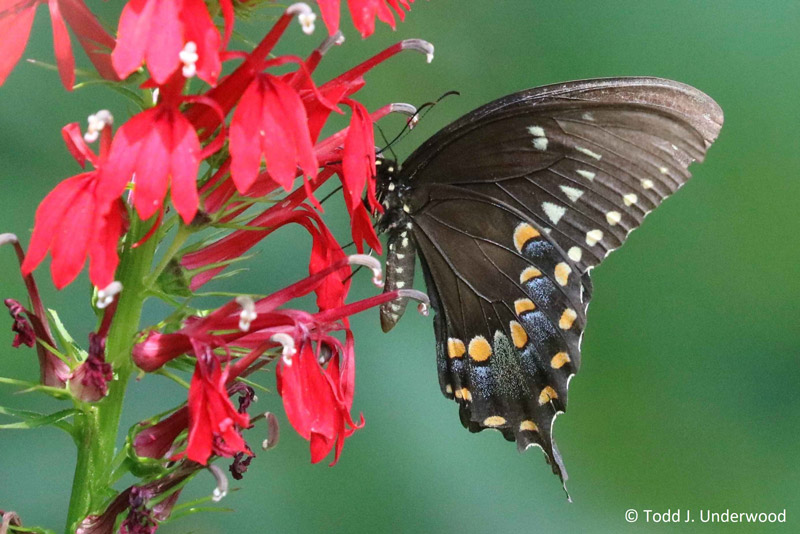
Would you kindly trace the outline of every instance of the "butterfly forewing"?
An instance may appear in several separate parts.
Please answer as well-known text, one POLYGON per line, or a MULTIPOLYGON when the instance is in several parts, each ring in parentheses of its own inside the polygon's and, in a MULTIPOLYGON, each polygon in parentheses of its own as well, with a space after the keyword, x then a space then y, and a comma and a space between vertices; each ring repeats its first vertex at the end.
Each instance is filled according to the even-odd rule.
MULTIPOLYGON (((588 272, 623 241, 661 201, 689 179, 688 164, 702 159, 721 128, 723 114, 715 102, 698 90, 676 82, 651 78, 625 78, 574 82, 519 92, 479 108, 439 132, 412 154, 396 178, 397 192, 389 205, 418 251, 436 316, 437 362, 442 392, 459 403, 462 423, 472 431, 495 428, 523 448, 541 445, 556 473, 567 478, 552 436, 552 424, 557 414, 566 409, 567 386, 580 364, 580 345, 591 288, 588 272)), ((390 230, 395 241, 399 230, 390 230)))

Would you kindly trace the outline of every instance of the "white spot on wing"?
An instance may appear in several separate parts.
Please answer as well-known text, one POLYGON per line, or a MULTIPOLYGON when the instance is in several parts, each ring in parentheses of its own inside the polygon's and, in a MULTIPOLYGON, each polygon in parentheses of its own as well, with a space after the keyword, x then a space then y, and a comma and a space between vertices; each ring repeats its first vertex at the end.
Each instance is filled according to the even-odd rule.
POLYGON ((569 258, 575 262, 579 262, 581 260, 582 256, 582 251, 579 247, 575 246, 574 246, 569 249, 567 255, 568 253, 569 258))
POLYGON ((597 160, 599 160, 603 157, 601 155, 586 148, 578 146, 574 147, 580 152, 584 154, 597 160))
POLYGON ((600 229, 595 229, 590 231, 586 235, 586 241, 587 245, 592 246, 596 245, 603 237, 603 233, 600 229))
POLYGON ((549 202, 543 202, 542 207, 545 213, 552 223, 556 225, 566 212, 566 208, 549 202))
POLYGON ((584 170, 577 170, 577 173, 581 176, 591 181, 593 181, 596 175, 596 173, 590 171, 584 170))
POLYGON ((616 211, 611 211, 607 213, 606 214, 606 218, 608 223, 613 226, 620 222, 621 218, 621 216, 620 212, 616 211))
POLYGON ((659 171, 663 174, 668 174, 668 168, 663 166, 659 168, 659 171))
POLYGON ((628 193, 630 194, 623 195, 623 200, 626 206, 630 206, 637 203, 638 201, 638 196, 634 193, 628 193))
POLYGON ((547 149, 548 141, 549 140, 545 137, 538 137, 533 139, 533 143, 534 147, 538 150, 543 151, 547 149))
POLYGON ((649 189, 653 188, 654 184, 652 180, 647 179, 643 179, 642 181, 641 179, 641 184, 644 189, 649 189))
POLYGON ((539 137, 545 137, 545 133, 543 128, 539 126, 530 126, 528 127, 528 131, 532 136, 539 137))
POLYGON ((576 202, 584 193, 584 191, 573 187, 561 185, 560 188, 564 193, 572 202, 576 202))

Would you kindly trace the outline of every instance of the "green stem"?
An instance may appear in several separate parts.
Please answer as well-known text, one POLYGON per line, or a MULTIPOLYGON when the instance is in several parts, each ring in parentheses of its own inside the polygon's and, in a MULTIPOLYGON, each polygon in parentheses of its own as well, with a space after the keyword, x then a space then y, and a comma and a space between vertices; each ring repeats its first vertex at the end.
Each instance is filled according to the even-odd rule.
MULTIPOLYGON (((144 281, 151 267, 156 246, 156 239, 152 238, 135 250, 125 245, 117 272, 117 277, 123 288, 107 341, 106 356, 118 378, 109 384, 109 393, 101 402, 86 406, 84 415, 76 418, 79 448, 67 521, 67 534, 74 534, 76 527, 90 513, 98 512, 99 508, 112 493, 110 488, 119 423, 127 384, 134 367, 131 357, 131 351, 134 339, 138 331, 142 307, 147 293, 144 281)), ((143 222, 136 220, 128 234, 130 238, 142 232, 143 222)))

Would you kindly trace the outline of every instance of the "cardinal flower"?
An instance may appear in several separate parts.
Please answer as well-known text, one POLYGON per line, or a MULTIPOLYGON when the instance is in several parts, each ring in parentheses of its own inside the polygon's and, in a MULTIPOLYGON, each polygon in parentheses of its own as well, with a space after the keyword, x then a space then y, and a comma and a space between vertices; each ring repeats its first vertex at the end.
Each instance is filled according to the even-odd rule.
POLYGON ((266 160, 267 170, 274 181, 290 191, 299 166, 307 177, 312 178, 317 176, 318 166, 308 128, 308 120, 302 100, 292 87, 278 77, 268 74, 261 74, 253 81, 243 95, 234 113, 230 128, 231 176, 238 190, 243 193, 248 191, 258 175, 262 157, 266 160))
MULTIPOLYGON (((163 84, 180 68, 186 78, 196 75, 211 85, 215 85, 221 70, 220 54, 222 45, 222 39, 203 0, 130 0, 124 8, 120 18, 117 43, 111 56, 114 68, 121 78, 125 78, 140 67, 145 62, 153 79, 159 85, 163 84)), ((220 4, 226 19, 226 35, 230 30, 233 18, 233 8, 230 0, 221 0, 220 4)))
POLYGON ((223 369, 219 361, 207 348, 197 355, 197 361, 188 396, 189 418, 189 430, 186 456, 191 460, 204 465, 212 454, 232 456, 239 452, 250 452, 239 430, 250 426, 249 415, 237 411, 231 402, 226 387, 228 376, 228 369, 223 369))
POLYGON ((74 123, 64 127, 62 132, 70 150, 82 166, 87 159, 95 165, 96 169, 65 180, 46 196, 36 211, 34 228, 29 249, 21 268, 24 275, 28 275, 39 265, 49 250, 52 259, 51 272, 55 286, 61 290, 78 275, 88 255, 90 261, 89 279, 97 288, 106 288, 114 279, 114 273, 118 263, 117 244, 126 224, 126 211, 120 199, 116 198, 111 199, 99 194, 103 156, 110 137, 110 127, 103 128, 100 157, 95 156, 84 143, 78 124, 74 123))
POLYGON ((65 88, 71 90, 74 84, 74 70, 75 64, 67 24, 75 32, 82 47, 102 77, 111 80, 116 80, 117 76, 112 69, 108 52, 114 45, 114 40, 105 30, 81 0, 0 0, 0 78, 1 86, 22 55, 28 40, 37 6, 43 3, 48 3, 51 18, 55 53, 60 77, 65 88))
MULTIPOLYGON (((396 11, 400 19, 404 21, 405 13, 402 8, 409 10, 414 0, 348 0, 348 4, 354 25, 359 31, 364 39, 373 33, 375 28, 375 17, 387 24, 394 30, 395 22, 394 15, 389 6, 396 11)), ((339 28, 340 12, 340 0, 318 0, 323 19, 330 33, 334 34, 339 28)))
POLYGON ((170 190, 173 205, 186 223, 190 223, 197 212, 199 203, 196 182, 200 161, 212 152, 211 145, 203 150, 193 127, 176 106, 169 103, 165 103, 140 113, 119 128, 111 147, 108 161, 103 170, 103 194, 110 198, 118 197, 128 181, 134 179, 133 203, 141 219, 148 219, 161 209, 166 193, 170 190))

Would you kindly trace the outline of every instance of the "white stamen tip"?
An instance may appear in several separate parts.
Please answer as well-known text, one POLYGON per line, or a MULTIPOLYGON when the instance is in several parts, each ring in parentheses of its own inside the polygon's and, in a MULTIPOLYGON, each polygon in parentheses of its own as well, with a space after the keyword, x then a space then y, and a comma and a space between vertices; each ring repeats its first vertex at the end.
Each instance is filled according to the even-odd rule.
POLYGON ((434 58, 434 46, 429 42, 419 39, 407 39, 402 41, 401 45, 403 50, 415 50, 426 55, 426 59, 427 63, 431 63, 434 58))
POLYGON ((315 27, 316 14, 312 12, 307 13, 302 13, 298 15, 298 20, 302 27, 302 31, 307 35, 313 34, 315 27))
POLYGON ((398 297, 405 298, 410 298, 418 301, 419 303, 417 307, 419 313, 426 317, 429 313, 430 301, 428 295, 421 291, 412 289, 398 289, 398 297))
POLYGON ((245 332, 249 331, 252 322, 257 318, 257 314, 254 301, 248 296, 241 295, 235 298, 236 301, 242 308, 240 315, 239 327, 241 331, 245 332))
POLYGON ((199 58, 197 51, 197 45, 192 40, 185 43, 184 47, 179 54, 179 59, 183 64, 182 73, 185 78, 190 78, 195 76, 197 71, 196 68, 196 64, 199 58))
POLYGON ((417 112, 417 108, 411 104, 405 103, 391 103, 390 106, 390 111, 394 113, 400 113, 412 117, 416 116, 417 112))
POLYGON ((348 263, 352 265, 361 265, 370 268, 373 273, 372 282, 378 287, 383 287, 383 275, 380 262, 375 258, 371 256, 363 254, 356 254, 348 256, 348 263))
POLYGON ((114 297, 122 291, 123 287, 119 281, 114 281, 106 287, 102 289, 97 289, 97 300, 96 305, 98 309, 103 309, 109 306, 114 301, 114 297))
POLYGON ((113 124, 113 116, 109 111, 104 109, 105 110, 100 110, 96 113, 91 115, 87 118, 87 130, 83 137, 86 142, 89 143, 96 141, 99 136, 99 132, 107 125, 113 124))
POLYGON ((297 2, 290 5, 286 10, 286 14, 291 15, 297 15, 299 16, 308 14, 313 12, 311 8, 307 3, 303 2, 297 2))
POLYGON ((278 333, 271 336, 270 340, 279 343, 283 346, 282 355, 283 362, 288 366, 292 366, 292 356, 297 353, 293 337, 285 333, 278 333))
POLYGON ((222 469, 215 465, 212 464, 207 466, 208 469, 214 477, 216 482, 216 486, 212 493, 212 499, 215 503, 220 501, 228 494, 228 482, 227 478, 223 472, 222 469))
POLYGON ((14 244, 18 243, 18 238, 15 234, 11 233, 4 233, 0 235, 0 246, 7 244, 14 244))

